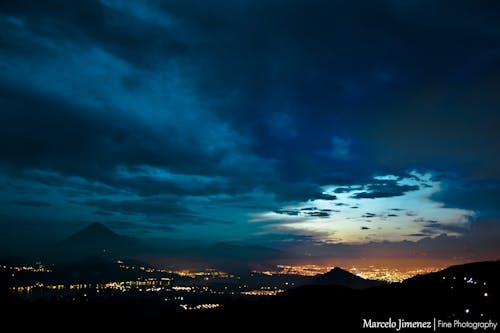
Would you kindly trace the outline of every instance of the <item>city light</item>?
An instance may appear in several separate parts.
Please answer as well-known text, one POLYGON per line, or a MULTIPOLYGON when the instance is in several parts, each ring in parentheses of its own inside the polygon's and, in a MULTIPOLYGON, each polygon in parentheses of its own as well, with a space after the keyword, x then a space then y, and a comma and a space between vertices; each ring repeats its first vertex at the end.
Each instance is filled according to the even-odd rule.
POLYGON ((200 304, 193 306, 189 306, 186 304, 180 304, 179 306, 183 309, 187 311, 200 310, 207 310, 219 308, 223 307, 223 305, 222 304, 214 303, 202 303, 204 304, 200 304))
POLYGON ((280 293, 284 292, 285 291, 280 289, 272 290, 267 290, 259 289, 261 290, 256 290, 244 291, 240 293, 241 295, 252 296, 274 296, 279 294, 280 293))
MULTIPOLYGON (((403 269, 384 267, 376 267, 371 265, 366 267, 354 266, 347 270, 354 274, 365 279, 386 281, 389 282, 399 282, 417 275, 440 271, 444 267, 431 267, 411 269, 403 270, 403 269)), ((324 274, 332 270, 335 266, 325 266, 313 264, 307 264, 305 265, 277 265, 277 270, 273 271, 255 271, 256 273, 260 273, 268 276, 286 274, 308 276, 312 276, 320 274, 324 274)))

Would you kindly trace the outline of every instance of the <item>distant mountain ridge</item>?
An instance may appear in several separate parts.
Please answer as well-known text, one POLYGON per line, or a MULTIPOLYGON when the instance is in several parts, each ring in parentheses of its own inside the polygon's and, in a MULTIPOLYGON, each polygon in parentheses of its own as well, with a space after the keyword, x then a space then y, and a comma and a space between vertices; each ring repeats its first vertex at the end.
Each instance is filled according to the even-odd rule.
POLYGON ((91 224, 71 235, 64 239, 63 242, 86 242, 91 236, 95 242, 105 241, 104 242, 114 239, 123 238, 127 236, 121 236, 117 234, 105 226, 104 224, 96 222, 91 224))
POLYGON ((410 286, 417 284, 421 285, 430 284, 435 284, 441 281, 442 282, 451 276, 462 281, 472 279, 472 281, 476 280, 490 280, 492 276, 496 276, 500 277, 500 261, 489 261, 475 262, 451 266, 442 270, 435 272, 422 275, 418 275, 405 280, 402 283, 403 285, 410 286))
POLYGON ((347 287, 353 289, 363 289, 385 284, 381 281, 364 279, 356 275, 349 272, 338 267, 335 268, 326 273, 314 276, 312 284, 319 285, 334 285, 347 287))
POLYGON ((120 257, 152 252, 151 248, 136 238, 120 235, 114 232, 101 223, 93 223, 56 243, 49 251, 49 257, 57 259, 70 260, 78 260, 76 259, 92 256, 115 257, 120 257))

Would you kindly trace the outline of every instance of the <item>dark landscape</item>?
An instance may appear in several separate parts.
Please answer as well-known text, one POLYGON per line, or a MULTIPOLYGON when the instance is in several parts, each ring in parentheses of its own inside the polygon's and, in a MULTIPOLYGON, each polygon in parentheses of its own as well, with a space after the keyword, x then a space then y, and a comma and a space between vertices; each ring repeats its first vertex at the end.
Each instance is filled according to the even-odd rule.
POLYGON ((268 275, 252 271, 233 273, 213 269, 191 274, 186 272, 161 270, 141 261, 114 258, 109 254, 124 247, 139 249, 136 240, 123 238, 100 224, 94 224, 56 244, 60 250, 84 256, 75 261, 47 264, 40 261, 30 264, 0 262, 2 301, 6 322, 13 324, 30 317, 23 327, 37 326, 56 316, 58 320, 50 325, 62 329, 65 325, 78 323, 85 326, 102 325, 113 327, 141 326, 156 327, 163 324, 210 329, 229 330, 242 323, 254 329, 270 328, 291 329, 300 322, 311 328, 332 327, 332 329, 363 329, 363 320, 382 321, 402 319, 406 321, 432 321, 436 318, 445 321, 499 321, 500 261, 476 262, 450 267, 440 271, 416 276, 397 283, 363 279, 337 266, 327 273, 310 276, 287 274, 268 275), (98 240, 92 247, 92 239, 98 240))

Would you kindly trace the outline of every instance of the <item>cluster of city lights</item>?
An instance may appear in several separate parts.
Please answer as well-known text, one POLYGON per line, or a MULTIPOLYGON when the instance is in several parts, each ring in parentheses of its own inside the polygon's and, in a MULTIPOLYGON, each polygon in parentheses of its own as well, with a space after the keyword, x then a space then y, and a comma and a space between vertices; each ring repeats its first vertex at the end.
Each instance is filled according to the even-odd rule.
POLYGON ((13 266, 8 266, 4 265, 0 266, 0 268, 1 268, 5 270, 10 270, 20 272, 24 271, 28 272, 41 273, 45 273, 52 272, 52 269, 48 268, 39 261, 38 261, 33 265, 13 266))
POLYGON ((350 270, 355 274, 365 279, 378 280, 390 282, 401 282, 414 276, 426 274, 438 271, 443 269, 443 267, 431 267, 402 270, 395 268, 379 267, 369 266, 367 267, 352 267, 350 270))
MULTIPOLYGON (((442 267, 430 267, 404 270, 396 269, 398 268, 378 267, 371 265, 366 267, 351 267, 349 271, 365 279, 378 280, 390 282, 399 282, 417 275, 430 273, 438 271, 442 269, 442 267)), ((273 271, 255 271, 255 272, 271 276, 274 275, 281 275, 285 274, 307 276, 313 276, 326 273, 332 270, 335 266, 329 266, 310 264, 305 265, 276 265, 277 269, 273 271)))
POLYGON ((244 291, 240 293, 241 295, 250 296, 275 296, 285 291, 281 289, 274 289, 270 290, 262 289, 258 289, 256 290, 244 291))
POLYGON ((335 267, 333 266, 327 266, 311 264, 305 265, 277 265, 277 270, 271 271, 264 271, 256 272, 270 276, 283 274, 292 275, 313 276, 319 274, 323 274, 329 271, 335 267))
POLYGON ((174 274, 185 277, 189 277, 193 278, 200 277, 209 277, 216 278, 214 277, 225 278, 234 278, 235 276, 222 271, 219 271, 215 269, 206 269, 202 271, 194 271, 186 269, 174 270, 176 269, 157 269, 150 267, 130 265, 125 263, 123 260, 116 260, 115 263, 119 265, 120 268, 127 270, 140 270, 149 273, 159 273, 174 274))
POLYGON ((180 304, 179 306, 183 309, 187 311, 200 310, 207 310, 219 308, 223 307, 223 305, 218 303, 202 303, 204 304, 193 305, 195 306, 190 306, 187 304, 180 304))

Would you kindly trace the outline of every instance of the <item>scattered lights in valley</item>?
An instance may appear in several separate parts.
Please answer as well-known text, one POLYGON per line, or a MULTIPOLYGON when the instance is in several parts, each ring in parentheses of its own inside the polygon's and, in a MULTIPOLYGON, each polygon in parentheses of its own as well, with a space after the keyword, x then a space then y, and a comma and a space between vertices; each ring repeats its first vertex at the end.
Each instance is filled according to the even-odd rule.
MULTIPOLYGON (((386 281, 387 282, 400 282, 404 280, 420 274, 424 274, 439 271, 444 267, 437 267, 415 268, 406 270, 402 269, 385 267, 376 267, 371 265, 366 267, 360 266, 353 266, 348 269, 350 272, 365 279, 386 281)), ((334 266, 330 266, 310 264, 304 265, 277 265, 277 270, 273 271, 263 271, 259 273, 269 275, 286 274, 308 276, 312 276, 326 273, 336 267, 334 266)))
POLYGON ((259 290, 253 290, 241 292, 241 295, 254 296, 275 296, 285 291, 281 289, 266 290, 268 289, 261 289, 259 290))
POLYGON ((202 303, 204 304, 199 304, 194 306, 190 306, 187 304, 180 304, 179 306, 183 309, 187 311, 206 310, 221 308, 224 306, 222 304, 214 303, 202 303))

